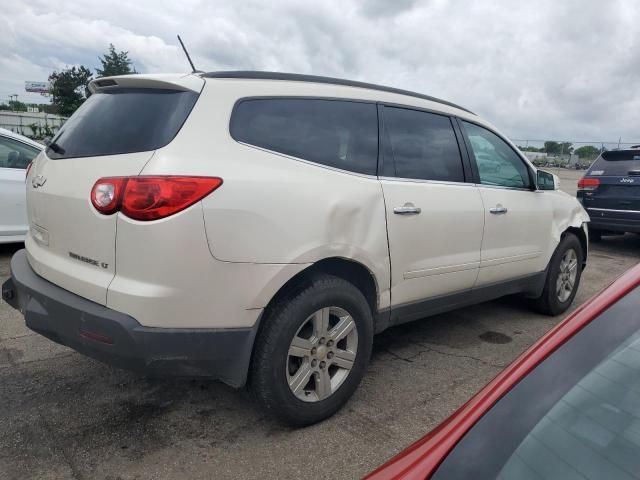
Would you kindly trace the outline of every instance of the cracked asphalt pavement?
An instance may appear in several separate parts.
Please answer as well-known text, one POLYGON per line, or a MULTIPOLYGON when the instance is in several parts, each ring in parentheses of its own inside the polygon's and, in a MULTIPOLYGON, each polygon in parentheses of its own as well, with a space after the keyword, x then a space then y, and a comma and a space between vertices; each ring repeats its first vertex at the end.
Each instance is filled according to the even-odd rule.
MULTIPOLYGON (((282 427, 257 410, 246 393, 212 381, 183 379, 158 380, 111 368, 58 345, 26 329, 22 317, 5 303, 0 303, 0 479, 154 479, 177 478, 202 479, 305 478, 310 475, 321 478, 359 478, 427 432, 457 408, 563 317, 551 318, 532 313, 521 299, 512 297, 451 312, 387 330, 375 338, 373 357, 367 373, 354 397, 341 412, 319 425, 297 430, 282 427)), ((589 263, 574 304, 574 309, 640 260, 640 236, 636 235, 606 237, 603 243, 592 245, 589 263)), ((0 246, 0 283, 8 277, 10 257, 20 246, 0 246)), ((571 189, 580 172, 560 171, 564 185, 571 189)))

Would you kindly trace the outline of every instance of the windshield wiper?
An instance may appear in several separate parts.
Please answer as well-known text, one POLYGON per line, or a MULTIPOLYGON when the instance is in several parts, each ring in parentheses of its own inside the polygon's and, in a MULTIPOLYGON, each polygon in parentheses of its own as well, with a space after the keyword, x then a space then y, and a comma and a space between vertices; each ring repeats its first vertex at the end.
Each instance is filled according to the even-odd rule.
POLYGON ((49 148, 56 153, 63 155, 65 154, 65 149, 60 146, 56 143, 54 142, 52 142, 47 145, 47 148, 49 148))

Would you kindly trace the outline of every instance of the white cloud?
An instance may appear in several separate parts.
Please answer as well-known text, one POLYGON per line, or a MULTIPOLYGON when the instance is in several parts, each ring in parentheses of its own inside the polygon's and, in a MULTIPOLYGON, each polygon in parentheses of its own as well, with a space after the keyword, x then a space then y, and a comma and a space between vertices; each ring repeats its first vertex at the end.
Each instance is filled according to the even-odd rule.
POLYGON ((640 15, 640 3, 634 0, 592 1, 569 0, 562 2, 543 0, 516 3, 508 0, 481 1, 405 0, 395 2, 376 0, 310 2, 287 0, 229 2, 204 0, 173 2, 116 0, 97 2, 86 0, 19 0, 5 4, 1 18, 0 98, 23 91, 23 80, 44 80, 53 69, 80 63, 94 69, 109 43, 129 52, 140 72, 187 71, 189 67, 174 38, 180 32, 198 68, 205 70, 230 69, 264 69, 337 76, 411 89, 456 102, 484 116, 513 138, 565 138, 573 140, 640 140, 637 128, 640 99, 640 32, 635 24, 640 15))

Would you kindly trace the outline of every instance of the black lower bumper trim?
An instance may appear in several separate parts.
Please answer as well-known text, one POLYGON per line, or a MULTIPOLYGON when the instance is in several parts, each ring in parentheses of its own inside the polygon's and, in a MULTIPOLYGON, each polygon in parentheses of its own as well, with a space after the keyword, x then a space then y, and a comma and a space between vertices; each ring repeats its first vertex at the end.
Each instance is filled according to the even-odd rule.
POLYGON ((589 226, 592 230, 608 231, 622 233, 629 232, 636 233, 640 233, 640 222, 630 222, 617 219, 607 219, 593 218, 593 216, 589 226))
POLYGON ((61 288, 37 275, 28 263, 25 250, 19 250, 11 259, 11 277, 2 286, 2 298, 13 307, 22 312, 27 326, 34 331, 56 342, 67 346, 85 355, 115 366, 154 375, 204 376, 215 378, 235 387, 241 387, 246 381, 250 359, 257 328, 217 329, 160 328, 144 327, 132 317, 86 299, 61 288))
POLYGON ((590 218, 590 222, 589 227, 594 230, 617 232, 621 233, 630 232, 640 233, 640 215, 632 211, 616 210, 600 210, 592 208, 587 208, 590 218))

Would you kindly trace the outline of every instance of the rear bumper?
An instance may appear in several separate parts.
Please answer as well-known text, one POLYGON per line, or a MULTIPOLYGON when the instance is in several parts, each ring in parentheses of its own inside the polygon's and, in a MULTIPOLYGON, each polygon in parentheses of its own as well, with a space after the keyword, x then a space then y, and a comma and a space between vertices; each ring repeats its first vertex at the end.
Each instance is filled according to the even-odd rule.
POLYGON ((640 233, 640 213, 635 211, 629 211, 591 208, 587 208, 590 218, 590 228, 596 230, 605 230, 617 232, 629 232, 640 233))
POLYGON ((218 379, 234 387, 241 387, 245 382, 257 326, 249 328, 209 329, 151 328, 140 325, 134 318, 83 298, 59 287, 37 275, 29 264, 24 250, 20 250, 11 259, 11 277, 2 286, 2 298, 14 308, 23 313, 28 328, 56 342, 69 347, 85 355, 118 367, 154 375, 206 376, 218 379))

